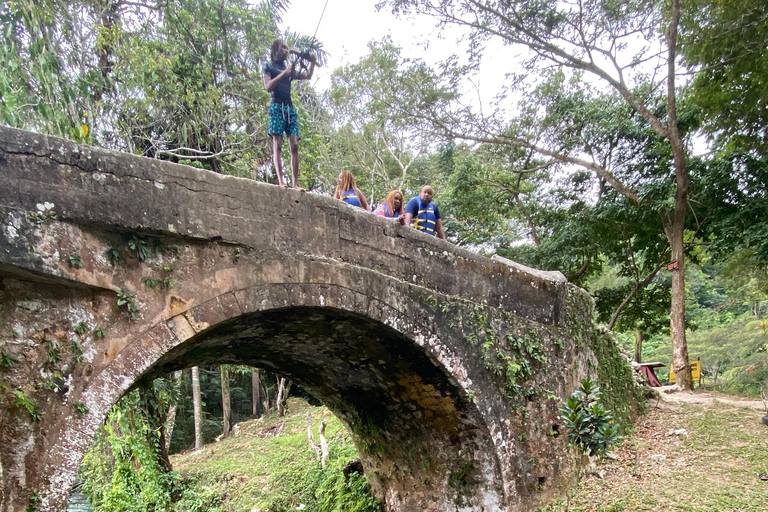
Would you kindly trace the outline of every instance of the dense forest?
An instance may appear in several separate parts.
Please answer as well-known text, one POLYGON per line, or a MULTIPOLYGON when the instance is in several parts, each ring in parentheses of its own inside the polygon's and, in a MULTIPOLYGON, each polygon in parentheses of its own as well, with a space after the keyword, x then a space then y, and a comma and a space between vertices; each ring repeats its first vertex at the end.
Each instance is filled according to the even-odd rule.
MULTIPOLYGON (((412 198, 424 184, 432 184, 450 242, 484 255, 498 254, 537 268, 559 271, 594 296, 596 319, 614 331, 627 352, 647 361, 658 361, 677 371, 683 387, 692 387, 689 359, 701 359, 703 385, 757 397, 768 392, 768 137, 768 108, 763 98, 768 71, 768 5, 754 0, 639 2, 600 0, 591 2, 386 0, 382 7, 403 15, 414 11, 466 30, 465 59, 453 57, 435 66, 407 56, 390 40, 370 41, 366 57, 338 69, 313 36, 279 31, 288 0, 10 0, 0 5, 0 123, 230 175, 276 183, 266 114, 270 102, 260 72, 274 38, 282 38, 293 48, 313 48, 320 64, 333 70, 329 89, 321 91, 304 81, 293 84, 301 131, 300 185, 311 193, 332 194, 339 171, 351 171, 371 203, 380 203, 393 188, 412 198), (520 49, 521 60, 511 65, 496 108, 481 113, 467 101, 466 77, 475 74, 489 40, 520 49)), ((97 510, 163 510, 183 491, 167 457, 227 435, 232 424, 265 414, 282 415, 286 398, 303 394, 280 377, 246 367, 198 368, 141 384, 115 406, 82 469, 86 490, 97 510)))

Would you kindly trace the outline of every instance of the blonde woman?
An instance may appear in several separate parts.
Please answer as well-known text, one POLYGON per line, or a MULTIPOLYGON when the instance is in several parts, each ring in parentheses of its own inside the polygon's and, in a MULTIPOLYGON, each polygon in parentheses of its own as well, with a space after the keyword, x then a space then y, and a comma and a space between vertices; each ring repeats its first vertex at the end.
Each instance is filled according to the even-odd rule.
POLYGON ((350 205, 360 207, 370 212, 370 207, 364 195, 356 186, 354 177, 349 171, 342 171, 338 178, 338 184, 335 190, 334 197, 350 205))
POLYGON ((398 190, 393 190, 388 195, 385 201, 378 206, 375 211, 375 215, 396 219, 402 225, 404 225, 404 219, 403 196, 402 192, 398 190))

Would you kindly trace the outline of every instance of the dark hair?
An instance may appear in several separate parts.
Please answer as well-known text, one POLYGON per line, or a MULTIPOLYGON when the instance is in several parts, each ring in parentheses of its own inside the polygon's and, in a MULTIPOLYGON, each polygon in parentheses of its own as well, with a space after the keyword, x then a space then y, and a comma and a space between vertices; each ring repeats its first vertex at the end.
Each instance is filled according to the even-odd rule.
POLYGON ((276 56, 280 48, 283 44, 282 40, 278 39, 277 39, 275 40, 274 40, 270 48, 270 56, 272 61, 276 61, 276 56))

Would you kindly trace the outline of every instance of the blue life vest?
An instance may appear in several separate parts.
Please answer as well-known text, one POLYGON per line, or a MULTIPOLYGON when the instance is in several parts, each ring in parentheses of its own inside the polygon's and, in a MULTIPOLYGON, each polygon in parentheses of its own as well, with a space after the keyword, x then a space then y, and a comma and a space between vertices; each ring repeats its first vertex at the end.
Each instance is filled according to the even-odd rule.
POLYGON ((419 207, 417 216, 413 217, 411 221, 411 226, 421 231, 431 235, 436 236, 436 224, 437 218, 434 212, 434 203, 430 202, 426 207, 424 207, 420 198, 417 198, 419 207))
POLYGON ((347 191, 340 193, 340 199, 344 202, 353 206, 362 207, 358 197, 354 188, 347 191))

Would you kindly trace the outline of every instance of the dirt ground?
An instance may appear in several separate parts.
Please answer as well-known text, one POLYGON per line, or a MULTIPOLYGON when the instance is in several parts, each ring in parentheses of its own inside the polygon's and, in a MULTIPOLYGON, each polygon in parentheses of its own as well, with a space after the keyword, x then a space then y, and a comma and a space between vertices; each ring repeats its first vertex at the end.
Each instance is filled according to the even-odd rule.
POLYGON ((761 400, 754 400, 747 398, 724 394, 712 391, 700 390, 696 390, 692 392, 680 392, 676 386, 664 386, 660 388, 656 388, 660 391, 661 398, 664 402, 669 403, 681 404, 685 403, 690 404, 713 405, 718 403, 731 405, 738 407, 748 407, 753 409, 765 411, 767 404, 761 400))
POLYGON ((638 419, 634 429, 608 457, 603 458, 572 492, 570 501, 565 499, 542 509, 548 511, 614 512, 631 511, 768 512, 768 427, 760 422, 765 413, 762 401, 746 400, 714 392, 699 391, 688 393, 678 392, 662 393, 659 401, 651 400, 649 413, 638 419))

